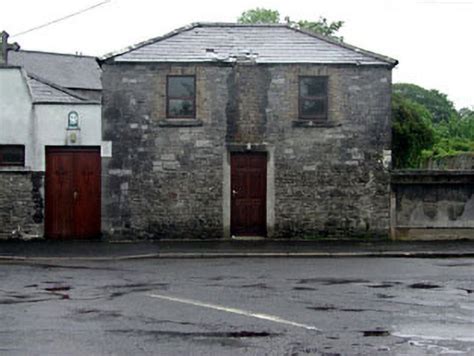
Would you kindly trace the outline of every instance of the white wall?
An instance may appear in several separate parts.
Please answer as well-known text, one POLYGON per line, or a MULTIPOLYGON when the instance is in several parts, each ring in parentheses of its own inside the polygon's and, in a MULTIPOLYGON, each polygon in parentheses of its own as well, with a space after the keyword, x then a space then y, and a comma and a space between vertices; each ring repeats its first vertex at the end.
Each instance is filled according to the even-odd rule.
POLYGON ((45 171, 45 146, 61 146, 68 145, 68 137, 73 131, 67 129, 69 111, 76 111, 79 115, 79 130, 74 130, 78 140, 70 146, 100 146, 102 133, 101 124, 101 104, 36 104, 34 108, 35 115, 36 147, 34 158, 34 171, 45 171))
POLYGON ((0 144, 18 144, 25 145, 25 166, 32 167, 33 163, 34 150, 32 116, 32 112, 31 99, 26 81, 20 68, 1 67, 0 70, 0 144))
POLYGON ((24 72, 20 68, 6 67, 0 67, 0 144, 20 144, 25 145, 25 169, 36 171, 45 171, 45 146, 81 145, 86 146, 101 146, 101 104, 33 104, 24 72), (73 144, 67 140, 72 131, 67 129, 68 113, 75 110, 79 115, 79 130, 75 131, 78 140, 73 144))

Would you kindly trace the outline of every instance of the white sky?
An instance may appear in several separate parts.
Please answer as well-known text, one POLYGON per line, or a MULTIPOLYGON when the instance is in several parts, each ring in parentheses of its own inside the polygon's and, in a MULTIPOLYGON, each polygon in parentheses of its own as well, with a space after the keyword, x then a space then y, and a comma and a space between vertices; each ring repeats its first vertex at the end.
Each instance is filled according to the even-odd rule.
MULTIPOLYGON (((283 18, 288 15, 294 20, 304 19, 313 20, 323 16, 331 20, 344 20, 345 24, 340 33, 348 43, 398 59, 400 63, 394 70, 394 82, 411 82, 430 89, 434 88, 446 93, 458 108, 474 105, 474 0, 242 0, 238 1, 184 0, 113 0, 106 4, 91 11, 39 30, 12 38, 25 49, 72 53, 79 52, 90 55, 102 55, 150 38, 156 37, 193 22, 204 21, 235 22, 242 11, 259 6, 278 10, 283 18)), ((101 0, 13 0, 0 0, 0 30, 5 29, 12 35, 98 3, 101 0)))

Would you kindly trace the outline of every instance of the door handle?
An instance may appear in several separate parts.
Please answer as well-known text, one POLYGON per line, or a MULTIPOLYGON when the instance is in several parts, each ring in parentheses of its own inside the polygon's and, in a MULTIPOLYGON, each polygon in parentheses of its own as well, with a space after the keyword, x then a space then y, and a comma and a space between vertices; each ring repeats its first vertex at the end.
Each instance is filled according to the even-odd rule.
POLYGON ((237 193, 237 191, 236 190, 232 190, 232 194, 234 197, 237 193))
POLYGON ((74 191, 73 196, 74 200, 77 200, 78 192, 76 191, 74 191))

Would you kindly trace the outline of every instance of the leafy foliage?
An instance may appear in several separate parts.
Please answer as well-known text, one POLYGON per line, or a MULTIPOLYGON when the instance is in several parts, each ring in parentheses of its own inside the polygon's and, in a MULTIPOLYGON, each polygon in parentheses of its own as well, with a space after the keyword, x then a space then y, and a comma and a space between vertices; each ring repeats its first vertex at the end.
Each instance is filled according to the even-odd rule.
POLYGON ((448 100, 447 95, 442 93, 437 90, 428 90, 414 84, 400 83, 393 85, 393 92, 398 93, 414 102, 424 106, 431 114, 434 123, 439 123, 442 121, 449 121, 452 116, 456 116, 457 113, 452 102, 448 100))
MULTIPOLYGON (((345 23, 342 21, 328 22, 326 18, 320 17, 318 21, 313 21, 301 20, 296 23, 296 27, 302 29, 312 32, 318 33, 327 36, 332 37, 341 41, 343 41, 343 37, 339 36, 336 36, 336 34, 343 25, 345 23)), ((287 18, 288 22, 292 24, 289 18, 287 18)))
POLYGON ((435 136, 435 143, 432 148, 423 152, 423 157, 427 159, 432 158, 440 158, 448 156, 452 156, 468 152, 474 152, 474 115, 471 111, 471 115, 462 115, 458 114, 451 117, 449 121, 444 121, 433 125, 435 136))
POLYGON ((264 8, 258 8, 248 10, 243 12, 237 21, 244 24, 265 24, 269 23, 272 24, 280 22, 280 15, 278 11, 264 8))
MULTIPOLYGON (((344 39, 335 35, 345 23, 342 21, 328 22, 327 18, 321 17, 316 21, 301 20, 297 21, 293 21, 289 17, 285 17, 286 23, 297 28, 332 37, 335 39, 342 41, 344 39)), ((276 10, 257 7, 243 12, 237 21, 240 23, 249 24, 273 24, 280 23, 280 13, 276 10)))
POLYGON ((413 84, 393 84, 394 99, 392 103, 393 121, 393 144, 392 148, 394 160, 394 167, 399 168, 419 168, 424 161, 462 154, 469 152, 474 152, 474 111, 468 108, 464 108, 457 112, 453 104, 446 95, 436 90, 428 90, 413 84), (417 144, 409 145, 412 140, 419 139, 418 132, 419 127, 407 123, 413 121, 413 117, 398 108, 400 100, 417 109, 411 113, 418 116, 418 120, 423 122, 432 135, 432 142, 429 146, 426 141, 421 145, 417 144))
POLYGON ((431 114, 421 105, 411 101, 396 93, 394 93, 392 100, 392 118, 393 122, 392 131, 392 141, 393 163, 395 168, 415 168, 420 165, 422 158, 422 150, 431 148, 434 142, 434 133, 429 123, 431 122, 431 114))

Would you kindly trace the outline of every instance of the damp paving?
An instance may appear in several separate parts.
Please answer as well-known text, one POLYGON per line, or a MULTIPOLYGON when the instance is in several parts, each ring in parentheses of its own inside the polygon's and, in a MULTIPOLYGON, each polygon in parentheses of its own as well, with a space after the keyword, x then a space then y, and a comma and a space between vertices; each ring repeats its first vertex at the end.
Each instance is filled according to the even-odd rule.
POLYGON ((460 263, 456 263, 440 264, 436 264, 436 266, 445 267, 470 267, 474 266, 474 262, 458 262, 460 263))
POLYGON ((93 308, 79 308, 74 310, 71 314, 71 318, 78 321, 82 321, 99 320, 103 321, 107 319, 113 319, 122 317, 122 312, 115 310, 101 310, 93 308))
POLYGON ((367 287, 372 288, 390 288, 394 287, 394 284, 388 283, 382 283, 380 284, 375 284, 367 285, 367 287))

